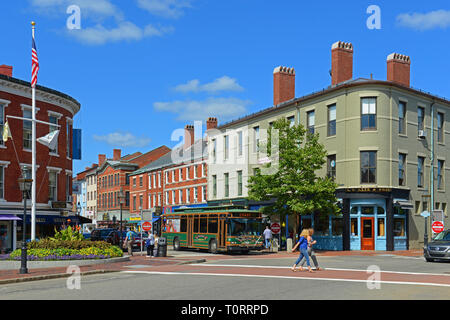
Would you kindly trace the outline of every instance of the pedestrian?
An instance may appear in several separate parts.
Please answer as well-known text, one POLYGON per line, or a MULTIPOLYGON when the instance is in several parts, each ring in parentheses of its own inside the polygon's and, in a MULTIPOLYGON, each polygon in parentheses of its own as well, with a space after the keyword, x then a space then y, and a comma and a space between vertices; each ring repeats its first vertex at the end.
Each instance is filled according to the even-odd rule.
POLYGON ((148 238, 146 242, 147 252, 147 257, 149 257, 153 258, 154 256, 155 239, 155 235, 154 234, 150 232, 148 238))
MULTIPOLYGON (((313 228, 309 228, 311 229, 308 229, 309 233, 309 235, 307 239, 308 241, 308 249, 307 249, 309 257, 311 258, 314 264, 317 271, 321 271, 322 270, 319 266, 318 261, 313 248, 313 245, 317 243, 317 241, 312 238, 312 237, 314 233, 314 229, 313 228)), ((306 261, 306 259, 305 257, 301 260, 300 265, 302 267, 303 267, 306 261)))
POLYGON ((157 233, 156 232, 154 233, 155 237, 155 249, 156 253, 155 257, 159 256, 158 255, 159 237, 157 233))
POLYGON ((125 240, 125 245, 128 249, 128 254, 129 256, 133 256, 133 251, 134 235, 130 228, 128 228, 125 240))
MULTIPOLYGON (((313 272, 311 268, 310 263, 308 252, 307 250, 308 246, 308 242, 307 237, 309 236, 309 232, 308 229, 303 229, 300 235, 300 237, 294 248, 292 250, 294 253, 298 246, 299 247, 300 253, 300 255, 296 262, 293 266, 291 270, 294 272, 298 271, 296 269, 296 268, 298 264, 299 264, 303 257, 305 256, 308 267, 308 271, 312 273, 313 272)), ((303 271, 303 267, 300 267, 300 271, 303 271)))
POLYGON ((264 232, 263 232, 265 239, 265 245, 266 249, 269 249, 271 242, 272 236, 272 232, 270 228, 268 227, 270 226, 266 226, 266 228, 264 232))

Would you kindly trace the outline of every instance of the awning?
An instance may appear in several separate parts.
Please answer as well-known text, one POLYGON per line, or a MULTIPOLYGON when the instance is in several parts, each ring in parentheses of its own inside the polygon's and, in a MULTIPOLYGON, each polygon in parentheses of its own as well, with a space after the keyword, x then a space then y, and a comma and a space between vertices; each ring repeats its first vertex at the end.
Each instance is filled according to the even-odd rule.
POLYGON ((398 201, 394 203, 396 204, 395 205, 401 208, 402 209, 406 210, 410 210, 414 209, 414 205, 411 203, 407 201, 398 201))
POLYGON ((22 220, 22 219, 14 215, 0 215, 0 221, 18 221, 22 220))
MULTIPOLYGON (((128 223, 132 224, 136 224, 141 225, 141 220, 136 220, 134 221, 129 221, 128 223)), ((153 217, 153 223, 157 222, 160 218, 160 216, 156 217, 153 217)), ((146 221, 145 219, 144 222, 146 221)))

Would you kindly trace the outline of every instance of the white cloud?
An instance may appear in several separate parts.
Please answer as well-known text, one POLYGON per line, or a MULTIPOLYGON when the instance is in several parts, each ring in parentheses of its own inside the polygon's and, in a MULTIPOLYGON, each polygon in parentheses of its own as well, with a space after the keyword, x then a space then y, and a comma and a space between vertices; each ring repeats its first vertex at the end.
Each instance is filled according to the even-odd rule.
POLYGON ((177 114, 177 120, 184 121, 193 121, 197 120, 201 121, 205 120, 209 117, 217 117, 224 121, 230 120, 238 116, 245 114, 247 110, 246 108, 251 102, 248 100, 243 100, 235 98, 208 98, 207 100, 201 101, 191 101, 193 100, 185 101, 163 102, 158 102, 154 103, 154 109, 158 111, 163 111, 177 114))
POLYGON ((111 146, 116 147, 133 147, 142 148, 148 146, 152 139, 145 137, 136 138, 133 134, 129 133, 120 132, 116 132, 112 133, 103 136, 95 135, 93 137, 95 141, 104 142, 111 146))
POLYGON ((123 20, 123 15, 122 11, 109 0, 42 0, 31 0, 31 5, 42 12, 49 10, 56 10, 61 11, 65 13, 68 6, 73 5, 80 6, 82 17, 96 18, 94 19, 103 18, 113 17, 119 20, 123 20))
POLYGON ((407 13, 401 14, 397 16, 397 23, 402 26, 422 31, 427 30, 438 28, 446 29, 446 28, 450 27, 450 10, 438 10, 425 13, 407 13))
POLYGON ((167 18, 178 18, 184 14, 184 9, 191 8, 191 4, 192 0, 137 0, 138 6, 143 9, 155 15, 161 16, 167 18))
POLYGON ((236 79, 231 78, 227 76, 222 77, 217 79, 212 82, 201 85, 199 80, 196 79, 189 81, 185 84, 181 84, 174 88, 175 91, 180 92, 186 93, 191 92, 203 92, 216 93, 222 91, 242 91, 245 89, 239 85, 236 79))
POLYGON ((119 23, 117 27, 110 29, 108 29, 99 24, 94 27, 85 28, 78 30, 68 30, 68 33, 81 42, 93 45, 101 45, 109 42, 130 41, 138 41, 147 37, 162 36, 165 34, 173 32, 173 27, 161 27, 159 28, 149 25, 142 29, 131 22, 125 21, 119 23))

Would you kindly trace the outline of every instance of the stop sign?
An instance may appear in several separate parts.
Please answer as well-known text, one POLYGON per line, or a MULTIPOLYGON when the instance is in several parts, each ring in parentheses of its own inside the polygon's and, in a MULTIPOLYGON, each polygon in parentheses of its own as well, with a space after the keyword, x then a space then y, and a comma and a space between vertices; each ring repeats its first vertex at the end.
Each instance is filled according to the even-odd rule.
POLYGON ((432 229, 434 233, 440 233, 444 231, 444 224, 440 221, 435 221, 432 225, 432 229))
POLYGON ((147 221, 142 224, 142 229, 145 231, 150 231, 152 228, 152 224, 149 222, 147 221))
POLYGON ((271 226, 271 230, 273 234, 279 234, 281 230, 281 228, 280 224, 276 223, 273 223, 271 226))

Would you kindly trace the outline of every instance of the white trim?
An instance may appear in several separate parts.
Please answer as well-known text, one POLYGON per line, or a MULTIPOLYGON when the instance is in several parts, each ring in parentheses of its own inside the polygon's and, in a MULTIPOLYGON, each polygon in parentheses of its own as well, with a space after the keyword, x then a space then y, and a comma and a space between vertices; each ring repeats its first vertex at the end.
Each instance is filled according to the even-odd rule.
POLYGON ((10 164, 12 162, 7 161, 4 161, 0 160, 0 166, 4 166, 6 169, 10 164))
POLYGON ((0 104, 4 104, 6 108, 11 102, 12 101, 1 99, 0 99, 0 104))
POLYGON ((50 116, 52 116, 56 117, 59 121, 63 115, 60 113, 54 111, 48 110, 47 112, 50 118, 50 116))
POLYGON ((47 169, 48 172, 53 171, 51 172, 55 172, 59 174, 63 169, 62 168, 52 167, 48 166, 47 169))
POLYGON ((73 125, 73 119, 68 117, 66 117, 66 122, 71 123, 69 124, 73 125))
MULTIPOLYGON (((29 110, 27 109, 32 109, 32 106, 26 105, 27 104, 22 104, 20 105, 23 112, 25 109, 29 110)), ((36 113, 35 111, 36 115, 39 111, 41 109, 36 107, 36 109, 35 107, 36 113)))

